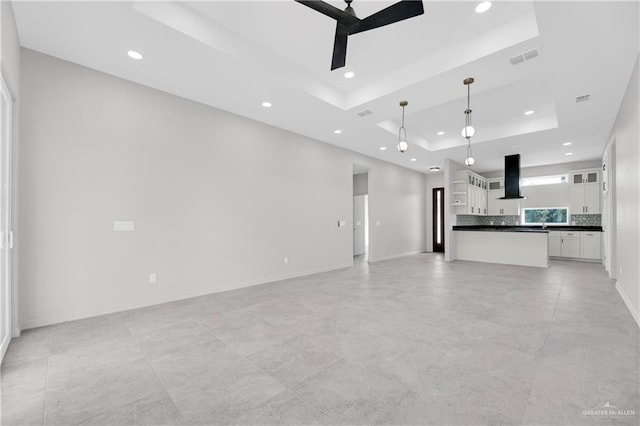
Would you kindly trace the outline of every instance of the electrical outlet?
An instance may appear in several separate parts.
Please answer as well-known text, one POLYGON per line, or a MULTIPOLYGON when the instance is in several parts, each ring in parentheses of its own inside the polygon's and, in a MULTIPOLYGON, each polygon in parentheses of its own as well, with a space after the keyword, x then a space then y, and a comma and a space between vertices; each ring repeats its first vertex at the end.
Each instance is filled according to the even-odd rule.
POLYGON ((150 273, 149 276, 149 283, 155 284, 156 282, 157 284, 157 274, 155 273, 150 273))
POLYGON ((288 257, 284 257, 283 260, 284 264, 288 264, 289 260, 289 259, 288 257))

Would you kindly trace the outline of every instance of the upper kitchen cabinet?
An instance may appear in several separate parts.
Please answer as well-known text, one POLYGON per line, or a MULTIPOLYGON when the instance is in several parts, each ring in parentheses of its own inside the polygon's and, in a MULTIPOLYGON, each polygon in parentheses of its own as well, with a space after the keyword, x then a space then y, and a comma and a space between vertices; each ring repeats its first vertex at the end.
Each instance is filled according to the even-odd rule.
POLYGON ((488 192, 488 215, 493 216, 520 216, 520 202, 516 199, 504 200, 500 198, 505 196, 504 183, 504 178, 493 178, 487 180, 488 192))
POLYGON ((479 215, 487 215, 488 211, 487 202, 487 180, 483 177, 471 171, 464 170, 457 172, 455 182, 454 180, 453 205, 457 207, 456 214, 479 215))
POLYGON ((600 203, 600 169, 586 169, 571 171, 570 202, 570 208, 571 214, 601 214, 600 203))
POLYGON ((600 169, 587 169, 585 170, 581 170, 571 171, 571 180, 572 184, 580 185, 589 183, 594 184, 598 184, 600 180, 600 169))

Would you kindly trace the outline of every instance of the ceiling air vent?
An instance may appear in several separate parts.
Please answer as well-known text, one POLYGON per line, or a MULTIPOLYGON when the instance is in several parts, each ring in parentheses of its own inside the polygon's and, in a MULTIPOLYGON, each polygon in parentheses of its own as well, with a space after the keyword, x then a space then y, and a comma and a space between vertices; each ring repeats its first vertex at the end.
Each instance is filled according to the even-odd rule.
POLYGON ((585 102, 590 100, 590 94, 587 94, 583 95, 576 97, 576 103, 578 103, 585 102))
POLYGON ((512 65, 516 65, 525 61, 524 57, 522 55, 518 55, 511 58, 510 57, 510 61, 512 65))
POLYGON ((370 110, 366 110, 359 112, 357 115, 361 117, 365 117, 372 114, 373 112, 370 110))
POLYGON ((534 49, 521 54, 510 58, 510 62, 512 65, 516 65, 528 60, 534 59, 540 55, 540 53, 538 49, 534 49))

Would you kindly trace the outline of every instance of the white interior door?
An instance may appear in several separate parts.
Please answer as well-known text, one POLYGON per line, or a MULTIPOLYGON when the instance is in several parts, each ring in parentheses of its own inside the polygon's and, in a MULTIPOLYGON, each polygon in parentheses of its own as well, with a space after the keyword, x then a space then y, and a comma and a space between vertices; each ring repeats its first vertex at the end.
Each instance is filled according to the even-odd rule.
POLYGON ((354 255, 362 255, 366 253, 365 246, 365 195, 354 196, 353 209, 353 215, 354 213, 353 221, 354 233, 353 231, 354 239, 354 255))
POLYGON ((10 225, 10 203, 11 199, 10 188, 11 143, 12 127, 12 100, 4 79, 0 78, 0 163, 0 363, 8 347, 11 337, 11 311, 10 252, 13 242, 10 225))

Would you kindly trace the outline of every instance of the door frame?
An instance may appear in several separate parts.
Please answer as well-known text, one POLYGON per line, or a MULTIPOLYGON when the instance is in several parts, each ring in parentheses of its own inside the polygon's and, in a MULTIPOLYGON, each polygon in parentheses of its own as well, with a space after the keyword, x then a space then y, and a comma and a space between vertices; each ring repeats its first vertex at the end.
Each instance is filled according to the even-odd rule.
MULTIPOLYGON (((6 294, 6 299, 0 297, 0 312, 2 316, 5 338, 0 343, 0 363, 2 362, 12 336, 12 313, 11 250, 13 246, 13 238, 11 226, 12 197, 11 193, 12 185, 11 179, 13 122, 13 99, 3 76, 0 72, 0 95, 5 101, 7 108, 2 113, 6 115, 6 128, 0 130, 4 133, 0 138, 0 152, 4 153, 4 158, 0 154, 0 185, 6 185, 5 190, 0 192, 3 197, 0 203, 0 208, 6 209, 4 213, 4 223, 0 223, 0 262, 4 263, 4 268, 0 268, 0 294, 6 294), (5 142, 7 146, 2 146, 5 142)), ((2 217, 0 213, 0 221, 2 217)))
POLYGON ((432 225, 433 235, 432 233, 433 252, 438 252, 445 253, 445 229, 444 225, 445 209, 445 187, 434 187, 432 190, 432 225), (440 228, 441 242, 437 242, 438 230, 438 223, 437 219, 439 213, 440 221, 440 228), (440 195, 440 204, 438 209, 438 192, 440 195))

